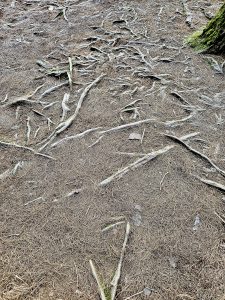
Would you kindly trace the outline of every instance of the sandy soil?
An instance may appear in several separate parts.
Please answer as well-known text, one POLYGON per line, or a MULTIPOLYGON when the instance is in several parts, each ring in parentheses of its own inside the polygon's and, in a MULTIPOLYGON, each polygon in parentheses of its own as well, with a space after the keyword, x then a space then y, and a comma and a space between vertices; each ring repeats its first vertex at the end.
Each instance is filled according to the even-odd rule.
POLYGON ((116 299, 194 300, 225 300, 225 233, 224 229, 225 204, 222 190, 215 187, 216 182, 224 185, 225 158, 224 153, 225 84, 222 66, 223 58, 197 54, 187 46, 183 46, 184 38, 207 22, 207 18, 215 13, 221 3, 213 1, 187 1, 190 24, 186 22, 182 1, 176 0, 91 1, 29 0, 14 1, 4 0, 0 2, 0 142, 0 230, 0 300, 26 299, 45 300, 99 299, 98 288, 89 264, 91 258, 108 287, 118 264, 125 234, 126 223, 130 223, 131 231, 126 248, 116 299), (104 132, 109 129, 147 119, 151 120, 125 128, 104 132), (179 138, 190 133, 194 134, 183 143, 165 136, 171 135, 179 138), (156 152, 170 145, 175 146, 157 157, 156 152), (61 132, 65 120, 71 120, 71 115, 76 117, 61 132), (149 159, 148 163, 135 164, 140 158, 149 159), (126 172, 114 177, 109 177, 126 167, 126 172), (62 83, 66 83, 50 93, 49 89, 62 83), (113 179, 107 185, 100 185, 108 178, 113 179), (100 81, 90 86, 102 74, 100 81), (116 224, 106 230, 106 226, 116 224), (199 179, 210 180, 204 183, 199 179), (192 152, 191 148, 201 153, 192 152))

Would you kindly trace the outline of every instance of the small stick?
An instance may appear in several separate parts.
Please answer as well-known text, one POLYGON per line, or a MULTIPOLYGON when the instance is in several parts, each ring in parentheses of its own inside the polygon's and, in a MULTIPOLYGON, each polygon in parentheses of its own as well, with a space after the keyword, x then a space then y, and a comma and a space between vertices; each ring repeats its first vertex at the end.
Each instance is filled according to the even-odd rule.
POLYGON ((51 124, 54 124, 50 118, 47 118, 47 123, 49 131, 51 130, 51 124))
POLYGON ((150 69, 153 69, 153 65, 146 60, 145 56, 138 47, 132 46, 132 48, 136 50, 138 53, 143 63, 147 65, 150 69))
POLYGON ((31 110, 38 115, 44 117, 47 121, 49 118, 50 122, 50 123, 54 124, 52 120, 51 122, 51 119, 41 112, 37 110, 33 109, 31 110))
POLYGON ((36 155, 37 155, 51 159, 55 160, 56 159, 51 156, 44 154, 40 153, 29 147, 23 146, 16 144, 0 141, 0 145, 3 146, 13 147, 29 151, 36 155))
POLYGON ((43 201, 44 201, 46 200, 42 197, 38 197, 38 198, 31 200, 25 203, 24 206, 26 206, 34 202, 42 200, 43 201))
POLYGON ((47 123, 49 130, 51 129, 50 126, 51 124, 55 124, 51 119, 42 113, 36 110, 32 109, 33 112, 40 116, 44 117, 47 121, 47 123))
POLYGON ((214 163, 212 162, 210 158, 209 158, 204 154, 196 150, 190 146, 180 139, 178 137, 167 134, 163 134, 166 136, 175 141, 179 143, 185 147, 190 151, 195 154, 199 156, 206 161, 218 171, 221 175, 225 177, 225 171, 220 168, 214 163))
POLYGON ((79 278, 78 269, 76 264, 74 261, 74 265, 76 270, 76 275, 77 279, 76 277, 77 290, 79 287, 79 278))

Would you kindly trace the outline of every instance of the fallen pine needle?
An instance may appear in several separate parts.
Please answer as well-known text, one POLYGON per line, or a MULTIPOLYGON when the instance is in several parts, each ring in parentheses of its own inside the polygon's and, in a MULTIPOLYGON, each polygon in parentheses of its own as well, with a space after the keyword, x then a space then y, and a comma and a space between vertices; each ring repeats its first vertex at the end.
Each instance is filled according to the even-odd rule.
POLYGON ((38 197, 38 198, 31 200, 25 203, 24 206, 26 206, 34 202, 40 201, 44 201, 46 200, 42 197, 38 197))
POLYGON ((142 155, 142 157, 147 155, 147 153, 140 153, 126 152, 115 152, 115 154, 124 155, 131 157, 141 157, 142 155))
POLYGON ((125 300, 129 300, 139 295, 143 294, 143 290, 141 291, 136 293, 124 299, 125 300))
POLYGON ((160 182, 160 192, 162 190, 162 186, 165 178, 169 173, 168 171, 167 173, 165 173, 160 182))

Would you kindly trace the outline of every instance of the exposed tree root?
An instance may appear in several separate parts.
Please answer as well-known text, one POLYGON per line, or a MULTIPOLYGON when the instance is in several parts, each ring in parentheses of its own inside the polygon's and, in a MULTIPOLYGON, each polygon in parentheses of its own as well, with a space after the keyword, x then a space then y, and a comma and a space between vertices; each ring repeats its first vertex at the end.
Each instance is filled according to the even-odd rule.
POLYGON ((80 110, 84 100, 92 87, 96 85, 105 75, 106 74, 102 74, 98 77, 90 84, 85 88, 81 95, 77 105, 76 108, 75 112, 66 120, 61 122, 55 129, 49 137, 48 137, 43 141, 40 143, 46 143, 38 149, 41 151, 47 147, 55 138, 58 135, 64 131, 69 127, 70 127, 76 118, 80 110))
POLYGON ((214 163, 212 162, 210 158, 209 158, 204 154, 193 148, 187 144, 182 139, 175 136, 170 135, 166 134, 164 135, 179 143, 185 147, 190 151, 195 154, 199 156, 206 161, 213 167, 223 176, 225 177, 225 171, 223 170, 214 163))
MULTIPOLYGON (((145 164, 163 154, 167 152, 175 147, 175 145, 168 145, 163 148, 156 151, 151 152, 142 157, 131 164, 122 169, 119 170, 115 173, 109 177, 99 183, 99 186, 105 186, 112 182, 113 180, 122 178, 124 175, 130 171, 132 171, 145 164)), ((198 133, 195 132, 181 137, 180 139, 181 141, 197 135, 198 133)))

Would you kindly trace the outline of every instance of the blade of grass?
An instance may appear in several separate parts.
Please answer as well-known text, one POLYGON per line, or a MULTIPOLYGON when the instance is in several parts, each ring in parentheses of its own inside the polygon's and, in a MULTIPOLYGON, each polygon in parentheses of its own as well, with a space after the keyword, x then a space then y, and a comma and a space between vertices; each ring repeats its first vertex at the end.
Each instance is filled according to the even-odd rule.
POLYGON ((130 232, 130 223, 128 222, 126 227, 126 231, 125 236, 121 253, 119 262, 117 268, 117 269, 111 282, 111 299, 109 300, 114 300, 116 295, 118 284, 119 280, 120 280, 122 264, 125 253, 125 251, 129 236, 130 232))
POLYGON ((93 275, 97 283, 100 295, 101 300, 110 300, 108 299, 107 299, 105 294, 103 285, 102 285, 96 269, 91 259, 90 261, 89 261, 92 272, 93 275))

